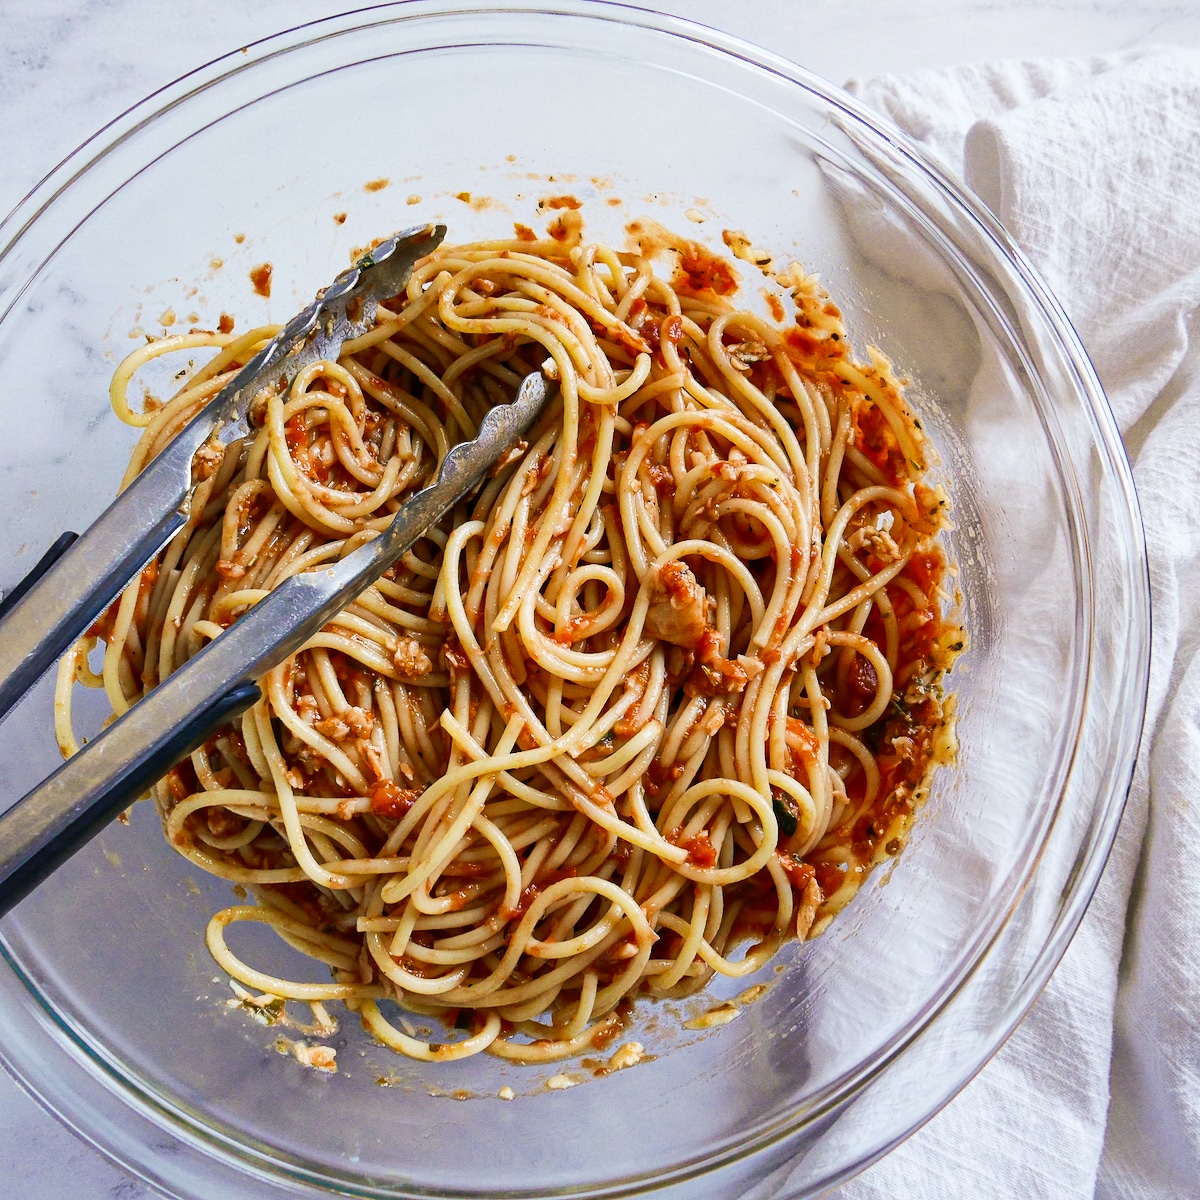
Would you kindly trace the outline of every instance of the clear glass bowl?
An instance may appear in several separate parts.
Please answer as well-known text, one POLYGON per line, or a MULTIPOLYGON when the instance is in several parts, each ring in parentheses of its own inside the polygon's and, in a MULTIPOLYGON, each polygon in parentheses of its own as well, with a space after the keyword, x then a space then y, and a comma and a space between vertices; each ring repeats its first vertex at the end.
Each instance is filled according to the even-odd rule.
MULTIPOLYGON (((2 227, 0 340, 7 436, 0 583, 11 585, 63 528, 81 528, 113 495, 132 437, 108 412, 107 379, 134 325, 156 332, 168 308, 180 324, 284 319, 348 261, 350 247, 422 219, 446 219, 456 240, 538 222, 537 200, 564 191, 582 198, 589 231, 621 241, 624 222, 643 214, 717 242, 727 226, 823 275, 861 346, 872 340, 908 372, 955 496, 954 556, 972 645, 955 672, 961 750, 957 767, 942 772, 906 850, 816 942, 785 951, 764 995, 730 1024, 700 1035, 681 1028, 684 1007, 643 1005, 635 1031, 656 1059, 565 1091, 547 1091, 543 1072, 482 1058, 443 1066, 401 1062, 344 1021, 335 1077, 320 1077, 271 1049, 275 1034, 222 1004, 229 994, 202 946, 203 926, 229 895, 165 847, 151 811, 106 832, 0 924, 0 1057, 48 1108, 135 1173, 178 1197, 635 1195, 660 1186, 673 1196, 810 1196, 848 1177, 916 1128, 953 1095, 1003 1042, 1057 963, 1096 886, 1129 783, 1145 698, 1149 625, 1145 558, 1130 473, 1097 380, 1057 304, 983 208, 855 100, 773 55, 708 30, 638 10, 563 0, 547 13, 516 3, 444 11, 427 2, 379 7, 299 28, 212 63, 145 101, 87 143, 35 190, 2 227), (275 265, 271 300, 255 297, 247 272, 262 261, 275 265)), ((0 803, 10 803, 56 764, 47 680, 0 728, 0 803)))

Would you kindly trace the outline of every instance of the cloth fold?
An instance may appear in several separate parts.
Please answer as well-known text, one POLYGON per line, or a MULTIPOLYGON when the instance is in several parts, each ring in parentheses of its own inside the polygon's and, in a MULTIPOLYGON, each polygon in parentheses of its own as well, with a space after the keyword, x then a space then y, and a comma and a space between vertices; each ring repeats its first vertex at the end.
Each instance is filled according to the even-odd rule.
POLYGON ((1193 1200, 1200 1195, 1200 890, 1192 863, 1200 832, 1200 439, 1200 52, 1165 48, 1096 58, 994 63, 851 83, 849 87, 921 143, 982 198, 1045 277, 1077 329, 1106 390, 1130 456, 1142 508, 1150 562, 1154 630, 1147 720, 1134 785, 1111 859, 1084 922, 1047 988, 1009 1042, 951 1104, 898 1149, 837 1192, 839 1200, 976 1197, 980 1200, 1193 1200))

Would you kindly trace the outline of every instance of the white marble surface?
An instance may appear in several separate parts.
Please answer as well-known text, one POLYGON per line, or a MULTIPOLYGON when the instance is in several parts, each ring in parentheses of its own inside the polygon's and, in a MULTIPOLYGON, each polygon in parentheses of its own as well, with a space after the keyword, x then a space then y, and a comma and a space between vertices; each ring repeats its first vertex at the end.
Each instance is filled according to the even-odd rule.
MULTIPOLYGON (((60 158, 122 110, 194 66, 276 31, 339 11, 326 0, 260 0, 244 5, 221 0, 0 0, 0 211, 8 211, 60 158)), ((1200 5, 1180 0, 921 0, 723 0, 663 0, 659 7, 756 41, 837 82, 884 73, 998 58, 1103 52, 1162 43, 1200 46, 1200 5)), ((37 1200, 152 1197, 157 1194, 64 1130, 0 1072, 0 1196, 37 1200)))

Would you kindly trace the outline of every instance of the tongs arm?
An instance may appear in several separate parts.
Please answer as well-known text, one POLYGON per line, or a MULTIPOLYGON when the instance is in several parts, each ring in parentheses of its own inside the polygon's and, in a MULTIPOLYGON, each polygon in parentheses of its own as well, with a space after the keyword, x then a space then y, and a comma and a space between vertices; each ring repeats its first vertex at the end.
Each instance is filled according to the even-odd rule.
POLYGON ((548 387, 540 375, 525 378, 513 402, 490 409, 481 420, 478 437, 450 449, 434 482, 401 505, 388 529, 337 562, 288 578, 0 817, 0 916, 178 761, 202 744, 216 728, 257 701, 261 694, 254 681, 295 652, 397 560, 483 478, 497 458, 516 443, 544 406, 548 387))
POLYGON ((389 237, 331 284, 315 302, 294 317, 149 463, 85 533, 58 553, 45 555, 31 574, 0 607, 0 720, 51 665, 81 636, 134 576, 186 522, 193 485, 192 464, 196 451, 212 437, 225 444, 251 433, 250 407, 267 390, 282 387, 303 367, 322 358, 336 359, 344 341, 373 327, 378 301, 401 293, 417 261, 440 245, 446 227, 426 224, 389 237))

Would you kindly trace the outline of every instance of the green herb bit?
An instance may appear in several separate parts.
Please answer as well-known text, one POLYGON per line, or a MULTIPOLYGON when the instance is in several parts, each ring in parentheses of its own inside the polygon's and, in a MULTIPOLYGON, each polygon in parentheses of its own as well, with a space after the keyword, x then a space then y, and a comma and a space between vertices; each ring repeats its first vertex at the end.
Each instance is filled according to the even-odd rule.
POLYGON ((797 832, 799 812, 794 800, 789 796, 776 794, 771 801, 781 834, 785 837, 792 837, 797 832))

